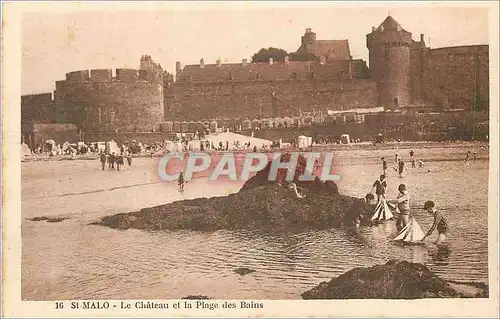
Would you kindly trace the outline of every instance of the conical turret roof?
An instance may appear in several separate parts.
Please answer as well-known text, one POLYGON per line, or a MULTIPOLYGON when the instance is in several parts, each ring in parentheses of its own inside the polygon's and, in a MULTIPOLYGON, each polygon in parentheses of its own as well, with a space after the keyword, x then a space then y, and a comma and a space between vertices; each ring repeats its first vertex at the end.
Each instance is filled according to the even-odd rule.
POLYGON ((380 30, 395 30, 399 31, 403 30, 401 26, 393 17, 389 15, 381 24, 379 27, 380 30))

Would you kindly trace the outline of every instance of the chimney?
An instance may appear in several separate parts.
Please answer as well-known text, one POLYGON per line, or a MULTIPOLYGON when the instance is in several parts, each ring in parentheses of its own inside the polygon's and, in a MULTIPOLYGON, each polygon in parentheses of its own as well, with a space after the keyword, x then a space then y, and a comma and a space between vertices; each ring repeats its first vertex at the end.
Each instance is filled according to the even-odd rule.
POLYGON ((204 68, 205 66, 204 60, 202 57, 200 60, 200 68, 204 68))
POLYGON ((248 59, 242 59, 242 64, 243 66, 247 66, 248 61, 246 60, 248 59))
POLYGON ((352 79, 352 56, 350 56, 350 60, 348 62, 348 78, 351 79, 352 79))
POLYGON ((372 26, 372 32, 376 31, 376 27, 372 26))
POLYGON ((321 55, 323 56, 320 56, 320 64, 323 65, 326 63, 326 59, 325 56, 321 55))
POLYGON ((221 62, 220 58, 216 60, 216 63, 217 67, 221 67, 221 62))
POLYGON ((271 56, 269 59, 269 64, 272 65, 273 65, 273 59, 271 56))
POLYGON ((180 73, 181 69, 181 64, 180 62, 176 62, 176 76, 180 73))
POLYGON ((284 59, 284 64, 289 64, 289 58, 287 55, 284 59))
POLYGON ((424 33, 420 34, 420 42, 422 42, 423 44, 424 40, 424 34, 422 34, 424 33))

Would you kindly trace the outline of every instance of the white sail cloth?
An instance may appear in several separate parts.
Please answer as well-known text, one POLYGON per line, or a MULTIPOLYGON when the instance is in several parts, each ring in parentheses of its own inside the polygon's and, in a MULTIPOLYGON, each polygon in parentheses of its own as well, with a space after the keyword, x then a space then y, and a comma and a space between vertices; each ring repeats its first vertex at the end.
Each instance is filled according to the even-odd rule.
POLYGON ((371 218, 372 222, 374 220, 378 221, 389 220, 393 218, 394 216, 391 211, 389 207, 385 198, 381 198, 379 202, 377 204, 375 208, 375 212, 371 218))
POLYGON ((410 242, 412 243, 421 241, 425 235, 419 224, 417 222, 415 218, 411 218, 409 222, 399 233, 393 240, 393 241, 397 241, 410 242))

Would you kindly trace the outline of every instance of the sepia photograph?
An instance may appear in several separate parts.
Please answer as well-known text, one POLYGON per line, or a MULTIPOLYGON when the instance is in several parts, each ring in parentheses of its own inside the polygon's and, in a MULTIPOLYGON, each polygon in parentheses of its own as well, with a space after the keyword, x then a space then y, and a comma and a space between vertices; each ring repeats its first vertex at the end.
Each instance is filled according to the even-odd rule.
POLYGON ((457 4, 399 6, 394 3, 344 5, 329 3, 284 3, 215 4, 213 10, 196 5, 134 6, 80 7, 74 10, 38 10, 36 6, 19 14, 20 67, 19 92, 11 109, 18 114, 16 149, 20 143, 19 171, 20 210, 11 212, 20 219, 19 267, 20 302, 49 301, 52 310, 114 309, 152 310, 177 308, 170 300, 179 300, 179 308, 215 311, 233 308, 265 311, 267 300, 400 300, 431 299, 490 300, 497 287, 498 238, 495 199, 491 183, 497 184, 498 147, 496 99, 492 101, 492 78, 497 78, 498 39, 492 39, 493 6, 457 4))

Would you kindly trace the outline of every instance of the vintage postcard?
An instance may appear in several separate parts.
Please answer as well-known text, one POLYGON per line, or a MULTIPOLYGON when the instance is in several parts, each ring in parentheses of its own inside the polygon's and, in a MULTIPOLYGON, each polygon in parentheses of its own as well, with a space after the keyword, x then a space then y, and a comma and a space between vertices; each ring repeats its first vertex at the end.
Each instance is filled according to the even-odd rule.
POLYGON ((274 2, 154 2, 2 3, 2 244, 2 316, 7 318, 38 317, 480 317, 498 317, 498 71, 499 7, 497 2, 274 2))

